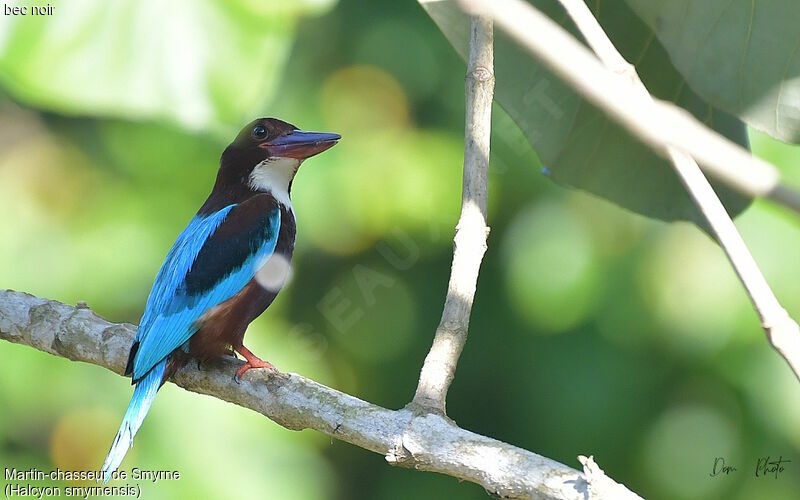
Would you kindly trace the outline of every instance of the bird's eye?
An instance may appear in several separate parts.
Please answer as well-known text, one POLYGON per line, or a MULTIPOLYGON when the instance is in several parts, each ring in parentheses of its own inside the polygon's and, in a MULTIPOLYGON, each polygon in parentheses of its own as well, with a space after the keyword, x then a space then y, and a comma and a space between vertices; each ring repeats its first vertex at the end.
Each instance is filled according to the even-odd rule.
POLYGON ((259 139, 263 139, 267 137, 267 132, 266 128, 260 125, 256 125, 253 129, 252 134, 254 138, 259 139))

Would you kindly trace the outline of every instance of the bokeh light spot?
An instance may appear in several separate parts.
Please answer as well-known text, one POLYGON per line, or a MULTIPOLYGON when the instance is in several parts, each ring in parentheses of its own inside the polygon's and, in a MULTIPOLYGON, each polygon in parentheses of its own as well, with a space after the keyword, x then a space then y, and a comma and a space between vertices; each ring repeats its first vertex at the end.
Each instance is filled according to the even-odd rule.
POLYGON ((338 70, 326 79, 321 94, 321 106, 326 121, 337 124, 338 130, 345 137, 387 128, 402 128, 407 126, 409 121, 407 97, 402 87, 392 75, 376 66, 351 66, 338 70))
POLYGON ((667 410, 653 425, 646 435, 641 462, 649 479, 653 482, 652 491, 663 492, 666 497, 681 499, 717 497, 729 484, 723 481, 715 481, 709 477, 715 457, 724 457, 727 464, 736 466, 744 474, 744 464, 740 459, 740 428, 723 413, 712 407, 697 405, 688 405, 667 410))
POLYGON ((409 130, 365 132, 352 137, 332 151, 335 164, 312 170, 316 166, 302 166, 292 195, 298 219, 300 239, 308 238, 319 248, 336 255, 351 255, 368 248, 395 229, 400 228, 412 235, 423 252, 442 243, 431 238, 432 228, 452 228, 460 206, 460 180, 462 161, 463 138, 433 130, 409 130))
POLYGON ((507 263, 506 280, 511 303, 521 316, 538 332, 558 333, 577 325, 586 318, 592 308, 597 281, 594 250, 591 241, 578 220, 562 205, 547 201, 530 207, 521 212, 513 221, 502 244, 507 263))
POLYGON ((107 410, 98 408, 78 410, 64 415, 57 423, 53 430, 50 440, 50 449, 52 461, 54 466, 63 470, 82 471, 97 470, 102 461, 115 433, 121 417, 113 415, 107 410))
POLYGON ((666 344, 686 354, 694 356, 707 356, 716 352, 724 346, 741 321, 738 311, 747 311, 747 299, 732 269, 721 248, 696 228, 685 224, 668 226, 658 237, 654 238, 640 274, 640 282, 647 304, 653 310, 661 328, 656 328, 666 344))

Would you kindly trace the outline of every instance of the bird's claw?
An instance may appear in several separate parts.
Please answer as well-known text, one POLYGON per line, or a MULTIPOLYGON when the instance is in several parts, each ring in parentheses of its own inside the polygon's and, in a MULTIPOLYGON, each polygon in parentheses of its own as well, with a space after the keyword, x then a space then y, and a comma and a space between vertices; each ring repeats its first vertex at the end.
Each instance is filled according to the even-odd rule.
POLYGON ((277 369, 270 363, 256 358, 248 361, 238 369, 234 375, 234 380, 237 384, 241 384, 241 378, 245 373, 251 369, 257 368, 261 368, 267 370, 268 375, 271 374, 277 373, 277 369))
POLYGON ((277 369, 269 362, 263 360, 256 356, 243 345, 234 346, 234 351, 239 353, 244 357, 246 362, 237 370, 234 376, 234 380, 238 385, 241 381, 242 375, 249 370, 255 368, 262 368, 267 369, 269 373, 276 373, 277 369))

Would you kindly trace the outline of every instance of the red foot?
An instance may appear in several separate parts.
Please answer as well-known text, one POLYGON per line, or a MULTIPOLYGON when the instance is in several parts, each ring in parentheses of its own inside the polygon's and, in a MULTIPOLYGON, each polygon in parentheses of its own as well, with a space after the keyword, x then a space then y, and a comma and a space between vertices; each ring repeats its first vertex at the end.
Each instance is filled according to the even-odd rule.
POLYGON ((234 377, 235 383, 240 383, 240 380, 243 374, 249 370, 255 368, 264 368, 271 372, 276 372, 277 370, 270 362, 260 359, 245 347, 242 345, 233 349, 245 358, 246 362, 243 366, 238 369, 234 377))

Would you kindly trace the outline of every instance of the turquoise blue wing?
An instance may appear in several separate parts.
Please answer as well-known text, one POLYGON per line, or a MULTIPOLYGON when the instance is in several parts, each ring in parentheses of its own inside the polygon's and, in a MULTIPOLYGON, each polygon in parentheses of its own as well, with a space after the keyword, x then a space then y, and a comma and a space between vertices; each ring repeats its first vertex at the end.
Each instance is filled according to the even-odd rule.
POLYGON ((264 262, 272 255, 276 245, 280 228, 280 210, 272 196, 262 194, 237 205, 231 205, 209 215, 199 215, 193 218, 175 242, 157 276, 134 342, 128 369, 132 373, 134 381, 142 377, 154 366, 175 350, 182 347, 198 329, 197 321, 209 310, 231 298, 244 288, 264 262))

